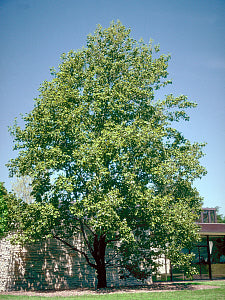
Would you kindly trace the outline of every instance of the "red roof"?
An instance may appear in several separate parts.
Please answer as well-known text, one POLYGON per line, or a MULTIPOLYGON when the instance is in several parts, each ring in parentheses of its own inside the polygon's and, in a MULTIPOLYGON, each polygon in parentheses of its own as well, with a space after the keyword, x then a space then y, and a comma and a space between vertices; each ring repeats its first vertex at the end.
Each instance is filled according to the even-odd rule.
POLYGON ((201 227, 200 230, 200 235, 212 235, 217 236, 224 235, 225 237, 225 224, 223 223, 199 223, 197 224, 201 227))

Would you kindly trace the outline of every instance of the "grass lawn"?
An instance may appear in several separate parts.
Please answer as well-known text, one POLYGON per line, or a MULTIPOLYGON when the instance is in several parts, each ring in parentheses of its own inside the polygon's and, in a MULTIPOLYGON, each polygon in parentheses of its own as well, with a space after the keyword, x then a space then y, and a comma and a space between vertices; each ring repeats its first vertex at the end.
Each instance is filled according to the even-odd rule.
POLYGON ((15 300, 44 300, 42 299, 49 300, 67 300, 75 299, 80 300, 124 300, 148 300, 146 299, 155 300, 160 300, 164 299, 175 300, 186 300, 190 299, 203 300, 225 300, 225 281, 205 281, 203 282, 198 282, 186 283, 189 285, 199 285, 199 284, 215 286, 219 286, 220 287, 215 289, 195 290, 194 291, 188 290, 181 291, 161 292, 144 292, 128 293, 130 292, 124 293, 118 293, 99 295, 86 295, 82 296, 60 297, 26 296, 22 295, 18 296, 8 295, 0 295, 0 299, 15 300))

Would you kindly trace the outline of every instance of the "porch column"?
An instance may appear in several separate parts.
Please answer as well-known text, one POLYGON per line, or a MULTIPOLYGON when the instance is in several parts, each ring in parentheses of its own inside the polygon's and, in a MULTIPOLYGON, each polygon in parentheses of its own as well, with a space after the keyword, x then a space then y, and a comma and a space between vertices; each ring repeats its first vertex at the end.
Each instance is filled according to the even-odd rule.
POLYGON ((209 244, 209 237, 207 234, 207 249, 208 259, 209 273, 209 279, 212 280, 212 276, 211 263, 210 251, 209 244))

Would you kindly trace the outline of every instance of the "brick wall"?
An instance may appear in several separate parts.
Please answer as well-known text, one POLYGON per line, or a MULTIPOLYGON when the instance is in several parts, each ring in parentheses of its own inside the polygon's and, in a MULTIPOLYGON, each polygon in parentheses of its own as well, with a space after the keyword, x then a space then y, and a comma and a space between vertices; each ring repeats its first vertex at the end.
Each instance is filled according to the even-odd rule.
MULTIPOLYGON (((58 241, 51 239, 28 246, 25 249, 20 246, 11 244, 8 237, 4 239, 0 240, 0 290, 4 291, 11 290, 32 290, 55 289, 70 289, 80 287, 96 287, 97 283, 96 279, 95 270, 87 265, 86 260, 77 253, 58 241)), ((125 280, 119 279, 118 268, 111 268, 107 270, 107 280, 108 286, 117 286, 137 284, 141 284, 141 282, 131 277, 125 280)))

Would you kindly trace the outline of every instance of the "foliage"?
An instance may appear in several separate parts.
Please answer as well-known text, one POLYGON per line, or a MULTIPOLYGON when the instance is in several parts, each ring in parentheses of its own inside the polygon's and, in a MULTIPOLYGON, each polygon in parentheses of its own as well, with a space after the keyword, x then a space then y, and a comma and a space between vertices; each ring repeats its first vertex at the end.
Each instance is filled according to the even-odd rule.
POLYGON ((216 206, 217 218, 217 222, 220 223, 225 223, 225 216, 224 215, 219 213, 219 208, 220 207, 216 206))
POLYGON ((104 287, 105 267, 117 261, 125 270, 142 279, 150 275, 158 267, 154 259, 163 252, 174 264, 190 266, 190 257, 179 252, 183 247, 191 248, 193 242, 198 236, 194 221, 201 205, 201 199, 193 185, 194 180, 205 174, 204 168, 200 165, 199 160, 202 156, 202 145, 197 143, 191 144, 172 124, 181 120, 188 120, 187 109, 197 106, 183 95, 176 97, 168 95, 162 100, 156 99, 155 91, 169 84, 167 68, 170 57, 166 55, 159 55, 159 47, 139 41, 135 41, 130 35, 130 29, 126 29, 120 22, 113 23, 105 30, 99 25, 94 34, 87 37, 87 44, 85 48, 62 55, 62 61, 57 70, 51 69, 53 77, 52 81, 44 81, 40 89, 40 96, 36 99, 34 109, 24 117, 25 129, 16 124, 10 129, 15 141, 15 150, 19 150, 18 157, 10 161, 9 166, 11 176, 31 176, 34 202, 26 205, 21 218, 18 238, 22 241, 41 239, 45 237, 54 237, 80 253, 86 258, 88 264, 96 269, 99 281, 104 282, 97 287, 104 287), (69 243, 67 238, 81 232, 87 248, 83 252, 69 243), (109 245, 114 251, 114 256, 106 260, 105 251, 109 245))
POLYGON ((7 191, 5 187, 3 182, 0 182, 0 238, 5 237, 9 232, 13 230, 15 225, 14 220, 14 216, 18 206, 19 206, 19 202, 13 194, 8 192, 7 191))
POLYGON ((0 237, 2 237, 7 230, 8 228, 8 214, 7 203, 7 199, 8 197, 7 192, 3 185, 3 183, 0 183, 0 217, 1 215, 0 222, 0 237))

